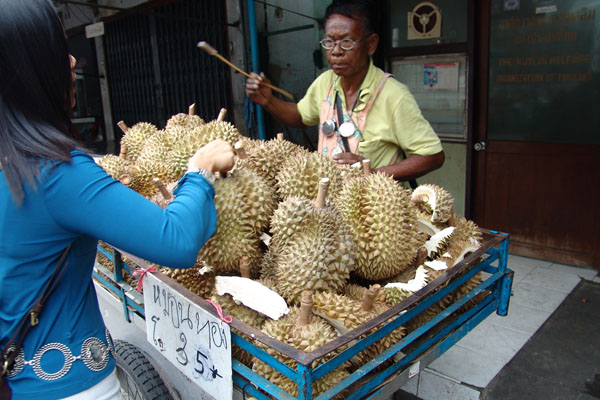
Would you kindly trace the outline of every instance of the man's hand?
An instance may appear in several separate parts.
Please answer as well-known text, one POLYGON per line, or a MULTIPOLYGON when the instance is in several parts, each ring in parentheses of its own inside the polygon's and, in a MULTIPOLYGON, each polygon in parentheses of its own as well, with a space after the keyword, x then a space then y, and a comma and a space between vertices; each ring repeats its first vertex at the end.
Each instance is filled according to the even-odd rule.
POLYGON ((342 153, 334 154, 332 158, 336 163, 343 164, 353 164, 357 162, 360 162, 366 158, 360 155, 348 152, 344 152, 342 153))
POLYGON ((261 83, 270 83, 270 81, 265 77, 264 73, 258 74, 252 72, 251 75, 253 78, 248 78, 246 82, 246 93, 249 98, 255 103, 264 107, 269 103, 272 97, 272 90, 261 83))

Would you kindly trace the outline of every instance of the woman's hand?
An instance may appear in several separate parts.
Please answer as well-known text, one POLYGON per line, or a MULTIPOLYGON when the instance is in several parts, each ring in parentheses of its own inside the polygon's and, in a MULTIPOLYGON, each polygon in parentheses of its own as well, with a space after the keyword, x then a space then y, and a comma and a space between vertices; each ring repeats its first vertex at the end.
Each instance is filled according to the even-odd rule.
POLYGON ((226 141, 218 139, 211 142, 199 149, 190 159, 188 163, 188 168, 192 168, 194 167, 208 170, 214 173, 217 172, 227 172, 234 166, 234 151, 231 145, 226 141))
POLYGON ((264 107, 270 102, 272 95, 271 89, 261 83, 270 83, 270 81, 265 77, 264 73, 258 74, 252 72, 251 75, 254 78, 246 80, 246 93, 249 98, 254 102, 264 107))

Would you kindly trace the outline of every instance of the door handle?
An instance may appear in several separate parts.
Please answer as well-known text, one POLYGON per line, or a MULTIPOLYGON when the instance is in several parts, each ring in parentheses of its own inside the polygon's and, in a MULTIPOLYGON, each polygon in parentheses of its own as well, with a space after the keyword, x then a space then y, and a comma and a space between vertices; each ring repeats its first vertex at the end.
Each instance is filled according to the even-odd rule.
POLYGON ((476 142, 474 145, 474 150, 479 152, 480 151, 485 151, 486 147, 486 143, 482 141, 483 142, 476 142))

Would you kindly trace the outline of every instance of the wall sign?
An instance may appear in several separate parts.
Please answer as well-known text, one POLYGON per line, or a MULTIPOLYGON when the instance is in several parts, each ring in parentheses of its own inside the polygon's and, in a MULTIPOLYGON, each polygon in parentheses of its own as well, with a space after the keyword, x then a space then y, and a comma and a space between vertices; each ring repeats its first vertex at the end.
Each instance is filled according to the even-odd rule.
POLYGON ((233 393, 231 355, 231 337, 229 325, 212 315, 148 272, 144 277, 143 286, 147 340, 170 362, 192 381, 216 399, 231 399, 233 393))

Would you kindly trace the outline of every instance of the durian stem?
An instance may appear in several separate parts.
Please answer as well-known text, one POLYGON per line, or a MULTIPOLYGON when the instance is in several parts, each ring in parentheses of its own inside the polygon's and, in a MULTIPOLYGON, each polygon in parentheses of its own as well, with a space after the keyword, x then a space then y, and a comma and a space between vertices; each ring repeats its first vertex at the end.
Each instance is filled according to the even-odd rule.
POLYGON ((379 284, 376 284, 372 285, 365 291, 362 304, 362 310, 367 311, 371 311, 373 308, 374 301, 377 294, 381 287, 379 284))
POLYGON ((125 123, 123 120, 122 120, 117 123, 118 127, 122 130, 123 133, 125 133, 127 132, 129 128, 125 123))
POLYGON ((276 136, 277 140, 284 140, 284 133, 280 133, 282 132, 278 133, 277 134, 276 136))
POLYGON ((240 261, 240 272, 242 277, 247 278, 251 278, 251 264, 250 257, 246 256, 243 256, 240 261))
POLYGON ((188 109, 188 115, 195 115, 196 107, 196 103, 194 103, 190 105, 188 109))
POLYGON ((221 109, 217 118, 217 121, 220 122, 224 121, 227 111, 225 108, 221 108, 221 109))
POLYGON ((372 172, 371 166, 370 163, 370 159, 364 159, 363 161, 362 159, 363 173, 365 177, 370 175, 372 172))
POLYGON ((125 144, 121 143, 120 153, 119 154, 119 158, 126 160, 127 158, 127 147, 125 144))
POLYGON ((240 159, 244 159, 248 158, 248 156, 243 146, 243 142, 240 140, 234 144, 234 148, 235 152, 240 159))
POLYGON ((158 188, 162 195, 165 200, 170 200, 172 197, 171 193, 168 191, 166 187, 160 179, 156 177, 155 176, 152 180, 153 184, 158 188))
POLYGON ((305 326, 310 324, 312 308, 313 306, 312 293, 308 290, 303 291, 300 306, 300 311, 297 323, 298 326, 305 326))
POLYGON ((128 174, 124 174, 119 177, 119 181, 123 184, 127 186, 131 184, 132 180, 132 177, 128 174))
POLYGON ((317 198, 315 201, 315 207, 321 209, 325 207, 325 203, 328 190, 328 189, 330 182, 329 178, 322 178, 319 184, 317 198))

